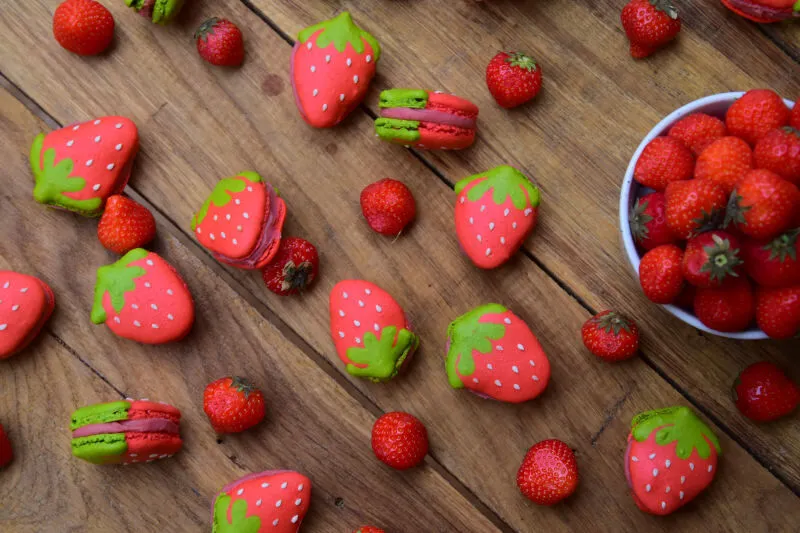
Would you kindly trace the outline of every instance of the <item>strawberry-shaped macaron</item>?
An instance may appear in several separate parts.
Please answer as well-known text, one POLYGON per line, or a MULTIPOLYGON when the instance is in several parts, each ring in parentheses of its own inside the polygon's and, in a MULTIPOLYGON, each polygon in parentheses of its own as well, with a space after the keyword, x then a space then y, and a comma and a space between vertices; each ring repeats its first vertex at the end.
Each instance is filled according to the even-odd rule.
POLYGON ((54 310, 55 302, 53 292, 47 284, 35 277, 10 271, 0 270, 0 359, 4 359, 24 349, 37 335, 54 310))
POLYGON ((709 485, 716 474, 717 464, 721 451, 718 439, 706 424, 702 421, 687 407, 672 407, 641 413, 633 418, 625 459, 625 472, 635 502, 642 511, 658 515, 667 515, 691 501, 709 485))
POLYGON ((304 120, 313 127, 324 128, 335 126, 358 106, 365 96, 375 73, 381 50, 377 41, 372 35, 358 27, 353 21, 349 12, 345 11, 336 17, 306 28, 300 32, 293 50, 291 63, 292 83, 296 104, 304 120))
POLYGON ((473 262, 480 268, 489 269, 502 265, 519 249, 536 224, 540 199, 539 190, 518 170, 510 166, 503 165, 482 173, 465 178, 458 182, 455 187, 457 198, 455 209, 455 220, 457 236, 463 249, 473 262))
POLYGON ((68 126, 45 134, 39 134, 34 140, 30 153, 30 162, 35 180, 33 195, 37 202, 77 212, 86 216, 98 216, 103 210, 106 199, 111 195, 120 193, 126 186, 139 145, 137 128, 131 120, 118 116, 106 116, 93 120, 68 126))
POLYGON ((310 505, 311 493, 311 481, 305 476, 294 471, 280 470, 247 475, 225 486, 215 499, 213 506, 212 529, 213 533, 297 533, 310 505))
POLYGON ((419 344, 419 337, 411 331, 408 321, 402 308, 388 293, 373 283, 361 280, 344 280, 335 285, 330 294, 330 311, 331 333, 338 355, 346 365, 347 371, 354 376, 366 378, 376 382, 389 380, 396 376, 402 367, 407 364, 419 344))
POLYGON ((199 242, 205 247, 210 250, 216 259, 229 265, 244 269, 260 269, 270 262, 278 252, 282 229, 286 215, 286 204, 271 185, 265 182, 258 173, 250 171, 244 171, 235 176, 220 180, 199 211, 193 216, 191 226, 199 242))
POLYGON ((506 308, 498 304, 487 304, 478 307, 461 316, 451 323, 448 330, 446 369, 450 385, 455 389, 465 388, 481 396, 507 402, 517 403, 533 399, 543 392, 550 380, 550 363, 541 345, 526 323, 506 308))
POLYGON ((129 252, 116 262, 98 269, 91 319, 96 325, 104 323, 118 336, 148 344, 160 344, 182 339, 189 331, 194 321, 194 303, 187 286, 172 266, 155 253, 139 248, 129 252))

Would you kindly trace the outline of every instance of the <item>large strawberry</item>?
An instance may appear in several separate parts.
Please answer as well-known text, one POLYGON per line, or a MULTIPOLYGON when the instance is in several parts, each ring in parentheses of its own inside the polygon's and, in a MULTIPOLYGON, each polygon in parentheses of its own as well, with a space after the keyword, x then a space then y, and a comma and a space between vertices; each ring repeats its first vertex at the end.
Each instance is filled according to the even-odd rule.
POLYGON ((536 225, 540 200, 539 189, 530 182, 520 171, 510 166, 505 165, 462 179, 456 185, 457 200, 455 208, 455 220, 457 235, 463 249, 473 262, 480 268, 489 269, 502 265, 519 249, 536 225))
POLYGON ((771 241, 746 239, 742 249, 747 273, 759 286, 777 288, 800 285, 800 228, 795 228, 771 240, 771 241))
POLYGON ((478 307, 461 316, 451 323, 448 329, 448 342, 446 368, 450 385, 455 389, 465 388, 482 396, 502 401, 516 403, 533 399, 544 391, 550 379, 550 363, 541 345, 526 323, 502 305, 496 304, 487 304, 478 307))
POLYGON ((139 248, 129 252, 116 262, 98 269, 91 319, 95 324, 105 323, 117 336, 149 344, 159 344, 182 339, 189 331, 194 321, 194 304, 187 286, 172 266, 155 253, 139 248))
POLYGON ((367 378, 376 382, 389 380, 396 376, 402 367, 409 362, 419 343, 419 338, 411 330, 404 312, 397 302, 385 291, 376 285, 362 280, 344 280, 335 285, 330 294, 330 311, 331 333, 338 355, 346 365, 347 371, 354 376, 367 378))
POLYGON ((718 457, 722 454, 717 436, 687 407, 672 407, 641 413, 633 418, 625 458, 625 472, 635 502, 640 509, 651 514, 668 515, 692 500, 710 484, 716 473, 718 457))
POLYGON ((55 304, 53 292, 47 284, 35 277, 11 271, 0 270, 0 360, 9 357, 25 348, 39 333, 41 329, 52 314, 55 304))
POLYGON ((300 32, 293 50, 291 64, 293 89, 297 106, 304 120, 313 127, 324 128, 335 126, 359 105, 365 96, 376 71, 376 63, 380 57, 381 49, 376 39, 354 23, 349 12, 345 11, 336 17, 306 28, 300 32))
POLYGON ((39 134, 34 140, 30 153, 30 162, 35 179, 34 198, 41 203, 77 212, 86 216, 98 216, 103 210, 106 199, 111 195, 120 193, 126 186, 139 145, 137 128, 131 120, 118 116, 106 116, 91 121, 75 124, 44 134, 39 134))

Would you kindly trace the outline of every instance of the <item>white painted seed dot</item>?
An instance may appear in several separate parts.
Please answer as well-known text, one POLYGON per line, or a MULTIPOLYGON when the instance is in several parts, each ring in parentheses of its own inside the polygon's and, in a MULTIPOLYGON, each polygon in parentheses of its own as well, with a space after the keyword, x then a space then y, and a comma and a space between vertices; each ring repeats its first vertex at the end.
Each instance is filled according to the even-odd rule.
POLYGON ((245 489, 241 488, 237 491, 237 495, 241 495, 243 494, 244 490, 245 489))
POLYGON ((241 201, 239 198, 236 198, 234 201, 234 202, 236 205, 240 205, 241 201))
POLYGON ((652 471, 653 478, 657 476, 659 472, 657 468, 655 468, 652 471))
POLYGON ((94 140, 95 143, 99 143, 102 139, 99 135, 95 137, 94 140))
POLYGON ((221 232, 220 234, 222 239, 225 239, 226 237, 226 236, 225 232, 221 232))
POLYGON ((512 370, 513 372, 518 374, 519 373, 519 369, 516 365, 512 365, 512 370))
POLYGON ((133 323, 135 327, 141 327, 141 323, 137 320, 134 320, 133 323))
POLYGON ((266 483, 262 483, 261 487, 263 488, 267 488, 271 485, 269 483, 265 482, 266 483))
POLYGON ((210 232, 209 237, 212 241, 215 240, 215 236, 212 232, 211 234, 210 232))
POLYGON ((326 63, 330 63, 331 59, 331 56, 330 55, 326 55, 325 58, 326 63))
POLYGON ((506 317, 505 319, 504 317, 504 323, 508 325, 512 324, 511 323, 511 322, 510 318, 506 317))
POLYGON ((21 293, 26 293, 28 290, 28 288, 26 287, 22 288, 20 290, 21 293))
POLYGON ((520 351, 525 351, 525 349, 524 345, 520 344, 517 344, 517 349, 520 351))
POLYGON ((4 289, 7 289, 9 287, 10 283, 9 281, 6 281, 4 285, 3 286, 4 289))
POLYGON ((132 303, 134 304, 131 304, 132 309, 136 310, 140 309, 139 308, 138 304, 132 303))
POLYGON ((281 489, 286 489, 288 486, 288 482, 283 482, 281 485, 281 489))
POLYGON ((372 292, 370 289, 366 288, 365 290, 365 294, 367 295, 371 295, 371 291, 372 292))
POLYGON ((86 161, 85 166, 89 167, 93 164, 93 160, 91 159, 90 159, 86 161))
POLYGON ((109 163, 106 167, 109 171, 113 170, 115 168, 115 164, 113 163, 109 163))
POLYGON ((258 499, 256 502, 256 506, 260 507, 262 504, 262 499, 258 499))
POLYGON ((298 485, 297 489, 298 491, 302 491, 304 487, 304 486, 302 483, 298 485))
POLYGON ((94 125, 99 125, 101 122, 102 121, 98 119, 93 122, 94 125))
POLYGON ((302 502, 302 499, 301 498, 297 498, 299 499, 295 500, 295 505, 300 506, 302 502))
POLYGON ((494 383, 496 386, 501 387, 502 385, 503 384, 499 381, 501 380, 495 380, 494 383))
POLYGON ((242 230, 243 232, 243 227, 242 225, 238 225, 236 229, 241 232, 242 230))
POLYGON ((473 217, 470 217, 469 220, 469 224, 471 224, 471 226, 474 222, 474 221, 473 217))
POLYGON ((218 215, 215 214, 213 217, 214 222, 215 221, 218 221, 218 215))
POLYGON ((72 147, 74 143, 74 140, 69 140, 66 144, 67 147, 72 147))
POLYGON ((493 370, 493 366, 490 362, 489 364, 488 362, 487 367, 489 370, 493 370))
POLYGON ((713 465, 709 465, 707 470, 710 474, 711 473, 713 469, 713 465))
POLYGON ((294 515, 291 520, 292 523, 296 523, 298 521, 299 517, 298 515, 294 515))
POLYGON ((665 462, 665 467, 668 468, 671 466, 671 462, 668 458, 665 462))
POLYGON ((356 320, 354 320, 353 323, 356 327, 360 327, 361 324, 360 321, 356 320))
POLYGON ((479 234, 477 234, 476 238, 478 242, 482 242, 482 236, 479 234))
POLYGON ((119 317, 120 316, 115 316, 114 318, 114 322, 118 324, 122 322, 121 321, 119 317))
POLYGON ((684 493, 685 492, 681 491, 679 493, 679 499, 682 500, 684 499, 684 493))
POLYGON ((491 250, 492 249, 488 248, 487 247, 485 255, 488 256, 492 255, 491 254, 491 250))
POLYGON ((152 305, 151 303, 151 308, 154 310, 158 310, 158 308, 156 304, 154 302, 152 305))
POLYGON ((370 63, 372 60, 372 56, 368 54, 365 59, 367 63, 370 63))
POLYGON ((115 146, 115 150, 117 151, 121 151, 123 147, 124 146, 120 143, 115 146))
POLYGON ((226 214, 226 220, 230 221, 231 220, 231 216, 228 212, 228 214, 226 214))
POLYGON ((486 205, 481 205, 480 210, 480 212, 484 212, 486 208, 486 205))
POLYGON ((363 301, 362 300, 358 300, 358 305, 363 308, 365 305, 363 301))
POLYGON ((533 360, 529 360, 529 362, 530 366, 535 367, 535 362, 533 360))
POLYGON ((355 337, 355 339, 354 339, 356 344, 360 344, 361 343, 361 339, 359 337, 355 337))
POLYGON ((505 244, 506 242, 506 238, 501 236, 500 240, 501 244, 505 244))
POLYGON ((478 378, 473 378, 473 382, 477 384, 478 382, 479 384, 479 382, 478 378))
POLYGON ((667 502, 663 501, 662 500, 661 505, 662 510, 666 509, 666 503, 667 502))
POLYGON ((520 385, 516 384, 514 384, 513 387, 515 390, 519 390, 521 389, 520 385))
POLYGON ((249 213, 245 212, 243 214, 243 218, 248 219, 249 219, 249 213))
POLYGON ((123 125, 121 124, 123 123, 117 123, 115 126, 116 129, 121 129, 123 125))
POLYGON ((281 506, 282 504, 282 500, 277 500, 275 504, 276 509, 277 508, 281 506))
POLYGON ((3 331, 7 329, 7 325, 5 322, 4 324, 0 324, 0 331, 3 331))
POLYGON ((656 455, 655 453, 651 453, 648 457, 652 460, 655 459, 656 455))
POLYGON ((694 463, 690 462, 689 464, 690 470, 694 471, 695 467, 694 463))
POLYGON ((146 263, 149 266, 153 266, 154 264, 152 260, 147 258, 146 263))
POLYGON ((18 305, 13 305, 11 309, 12 311, 16 311, 18 310, 20 306, 18 305))
POLYGON ((318 89, 314 88, 312 92, 312 96, 314 97, 318 96, 319 92, 318 89))
POLYGON ((510 211, 507 207, 504 211, 504 216, 508 216, 510 212, 510 211))
POLYGON ((375 307, 377 312, 382 312, 382 307, 380 305, 376 305, 375 307))
POLYGON ((273 526, 277 526, 279 522, 279 519, 276 519, 272 522, 273 526))
POLYGON ((352 62, 351 58, 347 58, 346 63, 349 68, 352 64, 352 62))
POLYGON ((323 112, 327 111, 328 107, 328 105, 327 104, 323 104, 322 109, 323 112))
POLYGON ((515 222, 512 223, 512 228, 515 229, 517 228, 517 223, 515 222))
POLYGON ((309 41, 307 44, 307 49, 310 50, 312 49, 312 43, 309 41))
POLYGON ((461 196, 459 201, 462 205, 465 201, 465 197, 463 196, 461 196))
POLYGON ((344 311, 343 310, 339 310, 338 313, 340 317, 344 317, 345 315, 344 311))
POLYGON ((634 456, 631 457, 631 458, 633 462, 637 462, 639 461, 638 457, 634 456))
POLYGON ((72 129, 73 131, 77 131, 78 130, 80 126, 79 125, 75 125, 72 129))
POLYGON ((339 99, 341 103, 342 102, 345 100, 345 96, 343 93, 339 95, 339 99))
POLYGON ((380 326, 376 323, 374 323, 373 328, 376 332, 380 331, 380 326))
POLYGON ((338 334, 340 338, 344 338, 345 337, 345 333, 343 331, 339 331, 338 334))
POLYGON ((345 300, 346 299, 349 297, 348 293, 344 292, 343 291, 342 296, 345 300))
POLYGON ((490 222, 489 225, 489 229, 491 232, 495 228, 495 224, 492 222, 490 222))
POLYGON ((665 493, 669 493, 671 491, 671 487, 670 486, 666 486, 665 491, 665 493))
POLYGON ((310 68, 310 70, 312 73, 316 72, 316 67, 312 65, 310 68))
MULTIPOLYGON (((253 190, 252 186, 248 186, 247 189, 248 192, 253 192, 253 190)), ((229 215, 228 216, 228 220, 230 220, 229 215)))
POLYGON ((685 476, 681 476, 680 481, 681 484, 684 484, 686 479, 686 477, 685 476))
POLYGON ((646 492, 650 492, 652 489, 651 485, 649 484, 648 483, 645 487, 646 492))
POLYGON ((95 191, 99 191, 101 187, 101 185, 100 184, 96 184, 91 188, 95 191))
POLYGON ((151 288, 151 286, 152 286, 150 282, 145 282, 144 285, 146 288, 151 288))
POLYGON ((537 375, 533 375, 532 377, 533 381, 537 381, 537 382, 539 381, 539 377, 537 375))
POLYGON ((359 79, 358 75, 356 75, 353 77, 353 81, 356 85, 359 81, 359 79))
POLYGON ((526 217, 530 215, 532 213, 532 209, 531 208, 527 208, 526 210, 525 208, 524 214, 526 217))
POLYGON ((170 321, 174 320, 174 316, 172 314, 168 314, 167 317, 169 321, 170 319, 170 321))
POLYGON ((167 291, 166 291, 168 295, 174 295, 174 291, 171 289, 167 289, 167 291))

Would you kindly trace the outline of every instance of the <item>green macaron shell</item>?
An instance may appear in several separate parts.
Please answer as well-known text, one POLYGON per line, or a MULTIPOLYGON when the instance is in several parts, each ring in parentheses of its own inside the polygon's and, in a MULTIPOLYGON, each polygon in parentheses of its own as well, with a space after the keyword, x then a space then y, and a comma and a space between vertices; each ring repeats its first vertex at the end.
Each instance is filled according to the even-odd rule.
POLYGON ((70 425, 70 430, 73 431, 81 427, 88 425, 128 420, 128 411, 131 407, 131 403, 127 401, 118 401, 87 406, 79 409, 72 413, 70 425))
POLYGON ((71 444, 73 455, 94 464, 104 464, 116 462, 116 458, 125 454, 128 449, 126 438, 124 433, 108 433, 72 439, 71 444))
POLYGON ((385 140, 395 142, 400 142, 406 144, 414 143, 420 139, 419 126, 419 121, 414 121, 385 118, 378 118, 375 122, 375 130, 379 137, 385 140))
POLYGON ((403 108, 424 109, 428 101, 428 91, 415 89, 390 89, 380 92, 379 108, 403 108))
POLYGON ((157 24, 167 24, 175 18, 183 6, 184 0, 157 0, 153 8, 152 21, 157 24))

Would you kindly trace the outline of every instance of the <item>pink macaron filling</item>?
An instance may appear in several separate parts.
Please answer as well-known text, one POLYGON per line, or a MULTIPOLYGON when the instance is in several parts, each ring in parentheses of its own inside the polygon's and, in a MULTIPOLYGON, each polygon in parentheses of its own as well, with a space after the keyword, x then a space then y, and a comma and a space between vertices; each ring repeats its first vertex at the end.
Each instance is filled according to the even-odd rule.
POLYGON ((800 13, 793 12, 791 5, 784 8, 780 8, 756 3, 752 0, 727 0, 732 7, 756 18, 767 20, 770 19, 781 20, 800 15, 800 13))
POLYGON ((109 433, 141 432, 146 433, 160 433, 179 434, 179 425, 172 421, 167 419, 152 418, 150 419, 139 419, 87 425, 74 430, 72 434, 72 438, 78 438, 109 433))
POLYGON ((455 126, 460 128, 473 129, 477 126, 475 118, 466 117, 453 114, 442 111, 427 109, 399 108, 387 108, 381 110, 381 117, 394 119, 436 123, 455 126))

